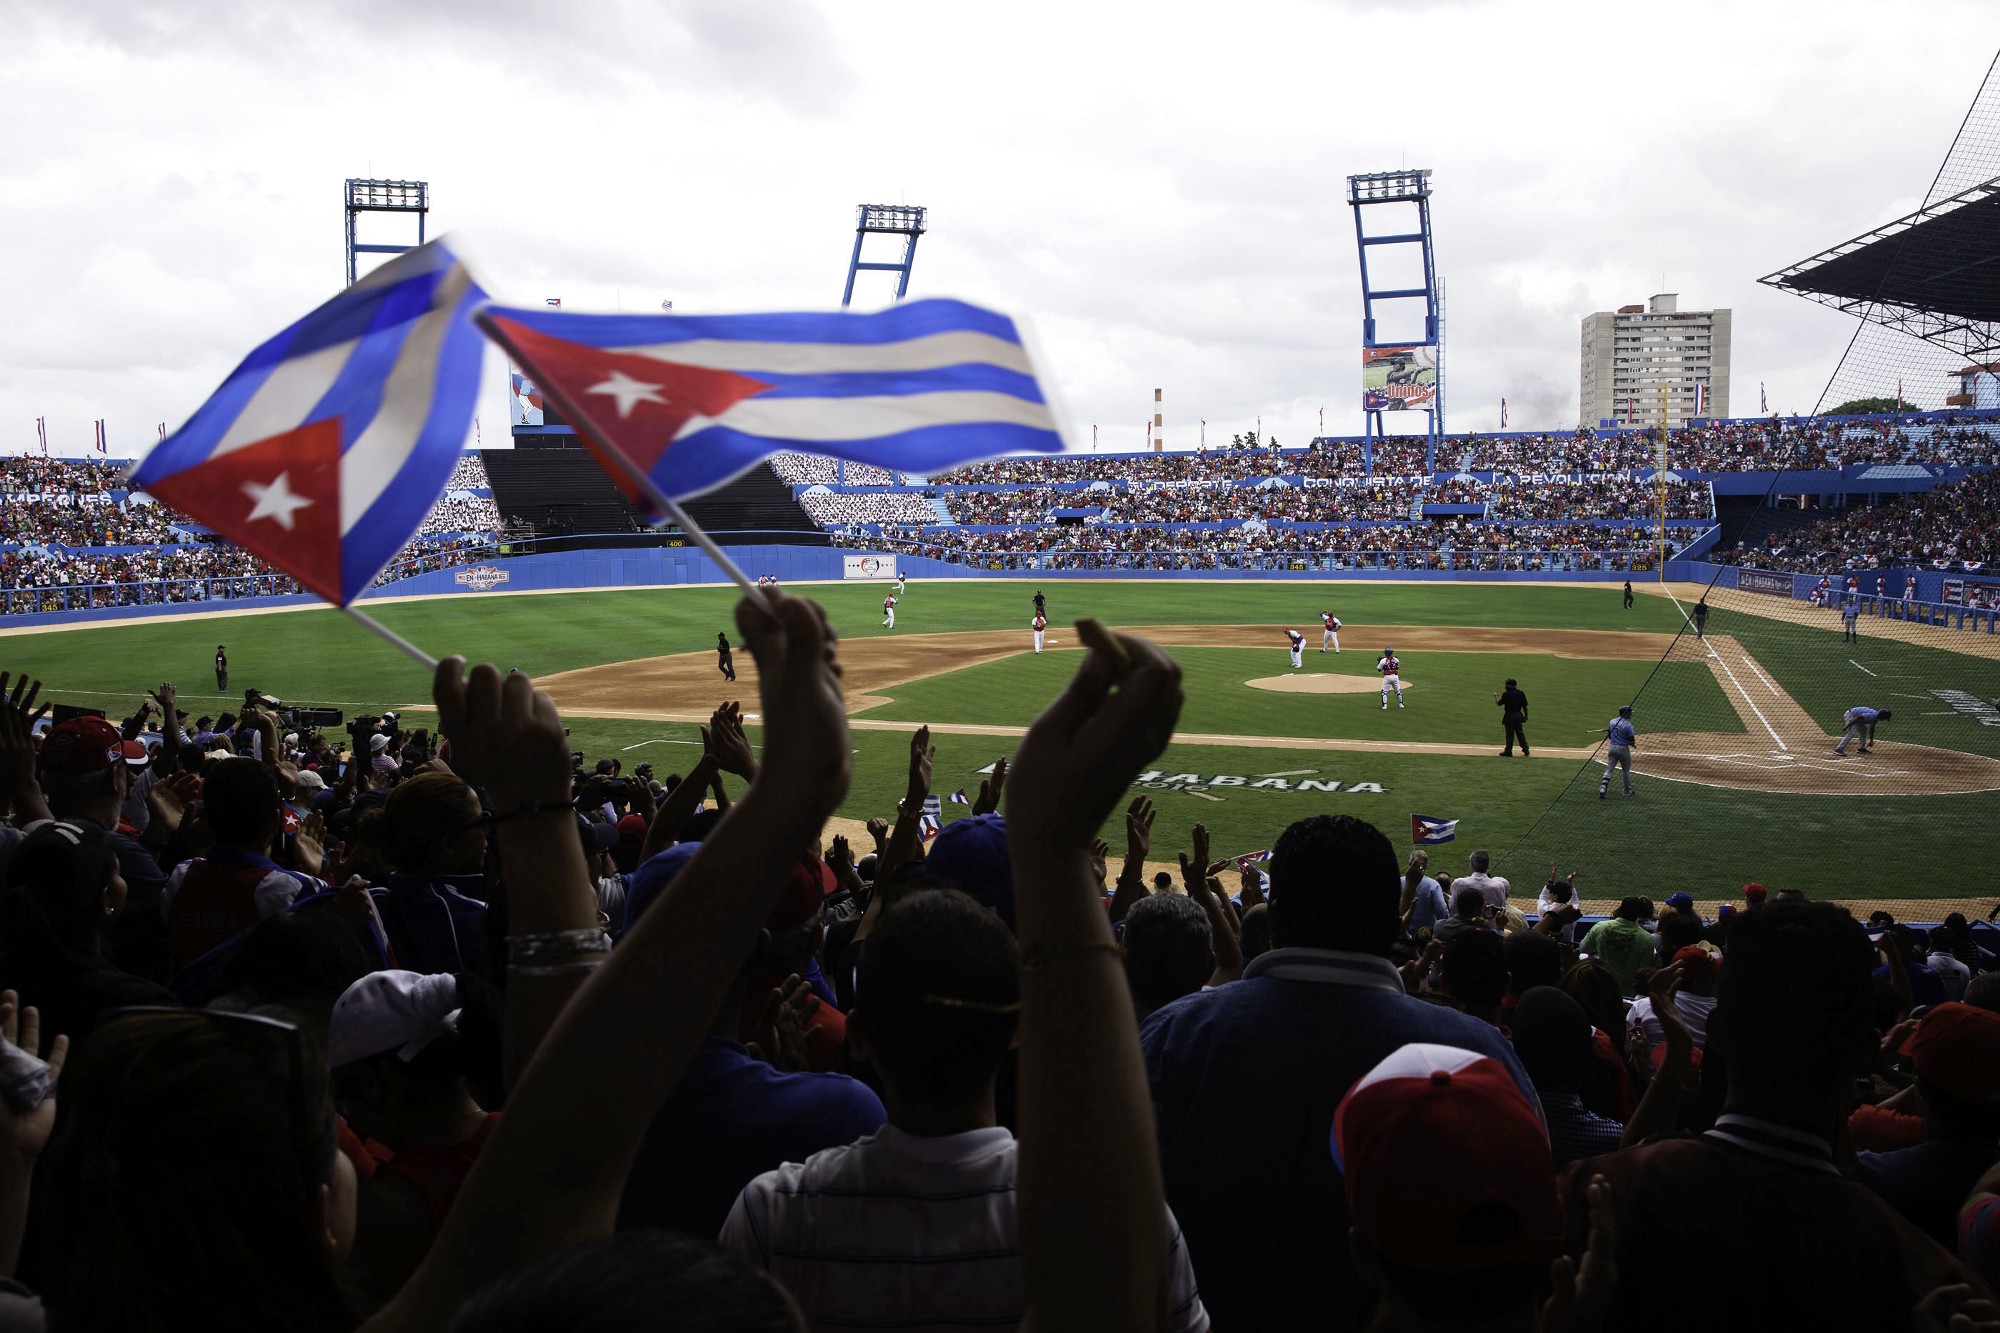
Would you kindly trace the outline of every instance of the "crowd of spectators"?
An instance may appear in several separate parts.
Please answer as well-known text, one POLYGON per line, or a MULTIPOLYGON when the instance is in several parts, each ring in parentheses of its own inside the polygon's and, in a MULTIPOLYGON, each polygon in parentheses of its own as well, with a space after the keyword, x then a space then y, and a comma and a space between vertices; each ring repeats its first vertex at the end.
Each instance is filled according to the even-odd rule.
POLYGON ((799 504, 813 520, 823 526, 865 523, 914 524, 936 523, 940 518, 921 490, 890 490, 886 491, 852 492, 825 491, 802 493, 799 497, 799 504))
MULTIPOLYGON (((10 613, 152 603, 175 603, 299 592, 291 579, 263 561, 201 532, 186 515, 134 495, 117 498, 124 487, 123 464, 31 457, 0 459, 0 590, 10 613)), ((490 488, 481 456, 467 452, 457 461, 449 490, 427 516, 417 535, 378 580, 378 584, 476 559, 502 525, 492 499, 466 492, 490 488)))
MULTIPOLYGON (((841 468, 838 460, 821 455, 781 452, 771 455, 768 460, 779 480, 796 486, 840 484, 841 468)), ((894 485, 898 479, 890 470, 874 465, 850 462, 845 466, 845 485, 894 485)))
POLYGON ((1313 527, 1258 523, 1229 528, 1173 525, 1041 524, 983 531, 914 526, 836 533, 836 543, 992 568, 1201 570, 1289 566, 1294 559, 1310 562, 1294 567, 1320 569, 1381 568, 1497 570, 1631 568, 1657 557, 1657 535, 1649 530, 1582 523, 1489 523, 1475 518, 1313 527))
POLYGON ((0 455, 0 494, 8 498, 37 494, 96 494, 125 489, 125 463, 97 460, 74 460, 32 455, 0 455))
POLYGON ((483 453, 477 450, 468 450, 460 455, 446 486, 446 492, 490 490, 491 483, 485 467, 483 453))
POLYGON ((501 526, 501 516, 495 502, 489 497, 446 493, 433 507, 418 530, 420 535, 451 533, 483 534, 497 532, 501 526))
POLYGON ((683 775, 577 752, 554 704, 522 674, 447 659, 434 678, 435 732, 389 712, 321 730, 254 700, 208 716, 163 683, 123 717, 76 716, 46 730, 40 682, 0 683, 0 1328, 575 1331, 670 1327, 786 1333, 833 1328, 1641 1330, 1685 1329, 1690 1236, 1704 1328, 1988 1329, 2000 1255, 2000 986, 1986 935, 1955 914, 1929 933, 1752 883, 1723 901, 1629 896, 1594 924, 1582 914, 1577 874, 1517 886, 1475 850, 1458 877, 1351 814, 1316 814, 1274 831, 1268 855, 1215 860, 1204 828, 1170 832, 1131 787, 1164 750, 1184 703, 1179 666, 1156 645, 1082 623, 1079 671, 941 831, 928 820, 934 750, 920 729, 894 771, 856 779, 835 637, 813 603, 771 590, 736 613, 762 689, 760 748, 724 700, 683 775), (887 793, 864 832, 828 822, 855 788, 887 793))
POLYGON ((183 540, 175 525, 188 521, 164 507, 130 498, 117 503, 101 492, 40 494, 30 497, 11 497, 0 502, 0 542, 79 547, 144 545, 183 540))
POLYGON ((1872 506, 1851 506, 1832 515, 1751 538, 1712 555, 1715 562, 1805 573, 1906 567, 1991 569, 2000 558, 2000 471, 1985 471, 1905 499, 1872 506))
POLYGON ((1487 517, 1498 519, 1570 520, 1579 519, 1618 519, 1645 520, 1659 518, 1663 491, 1668 520, 1712 519, 1716 513, 1709 483, 1669 480, 1664 486, 1657 480, 1616 473, 1588 473, 1574 479, 1526 481, 1511 476, 1501 477, 1492 489, 1487 517))
MULTIPOLYGON (((1325 438, 1304 449, 1212 449, 1152 454, 1072 454, 1054 458, 1013 457, 967 466, 932 476, 932 483, 955 487, 1093 481, 1234 481, 1276 475, 1321 478, 1428 475, 1459 470, 1520 473, 1621 472, 1657 466, 1661 451, 1652 433, 1584 430, 1503 436, 1458 435, 1441 437, 1432 469, 1424 436, 1398 435, 1372 441, 1372 469, 1359 440, 1325 438)), ((1722 422, 1670 431, 1666 441, 1667 465, 1680 470, 1721 471, 1836 468, 1860 463, 1934 463, 1962 466, 2000 465, 2000 420, 1993 414, 1944 414, 1864 418, 1832 422, 1801 418, 1722 422)))
MULTIPOLYGON (((66 553, 28 548, 0 552, 0 607, 12 614, 160 603, 182 603, 283 595, 304 591, 291 578, 259 558, 223 541, 211 539, 116 554, 66 553)), ((492 542, 482 536, 416 536, 377 578, 373 586, 382 586, 410 576, 492 558, 492 542)))

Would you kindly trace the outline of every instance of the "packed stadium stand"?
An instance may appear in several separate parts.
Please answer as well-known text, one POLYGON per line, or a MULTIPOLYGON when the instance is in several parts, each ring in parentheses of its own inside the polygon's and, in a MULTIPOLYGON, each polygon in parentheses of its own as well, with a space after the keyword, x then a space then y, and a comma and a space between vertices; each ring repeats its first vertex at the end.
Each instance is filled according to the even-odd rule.
MULTIPOLYGON (((1001 458, 924 479, 807 455, 781 454, 686 507, 694 521, 724 540, 869 547, 991 569, 1616 572, 1651 569, 1676 554, 1799 573, 1902 567, 1980 571, 1999 559, 2000 412, 1710 422, 1669 434, 1576 432, 1444 437, 1433 457, 1424 438, 1319 439, 1304 448, 1001 458)), ((127 491, 118 461, 15 457, 0 462, 0 598, 7 614, 295 592, 289 580, 148 496, 127 491)), ((417 539, 379 582, 495 556, 500 538, 641 541, 644 523, 584 449, 543 444, 464 454, 417 539)))

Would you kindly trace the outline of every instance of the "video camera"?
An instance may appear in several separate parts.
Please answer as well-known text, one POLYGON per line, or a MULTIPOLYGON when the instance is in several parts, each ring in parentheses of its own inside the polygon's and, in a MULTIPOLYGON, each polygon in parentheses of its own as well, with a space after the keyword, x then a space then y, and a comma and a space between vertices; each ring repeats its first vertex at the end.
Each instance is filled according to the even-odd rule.
POLYGON ((344 717, 340 709, 289 706, 276 696, 251 688, 244 691, 244 710, 260 710, 270 712, 289 730, 301 732, 340 726, 344 717))

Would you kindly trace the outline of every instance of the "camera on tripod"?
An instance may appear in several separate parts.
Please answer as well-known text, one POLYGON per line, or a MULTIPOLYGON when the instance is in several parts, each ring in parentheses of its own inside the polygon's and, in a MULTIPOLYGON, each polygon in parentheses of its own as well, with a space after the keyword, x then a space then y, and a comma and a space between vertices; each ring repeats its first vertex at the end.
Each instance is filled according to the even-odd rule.
POLYGON ((339 727, 344 719, 340 709, 289 706, 276 696, 251 688, 244 691, 244 710, 263 710, 275 715, 287 729, 300 732, 339 727))

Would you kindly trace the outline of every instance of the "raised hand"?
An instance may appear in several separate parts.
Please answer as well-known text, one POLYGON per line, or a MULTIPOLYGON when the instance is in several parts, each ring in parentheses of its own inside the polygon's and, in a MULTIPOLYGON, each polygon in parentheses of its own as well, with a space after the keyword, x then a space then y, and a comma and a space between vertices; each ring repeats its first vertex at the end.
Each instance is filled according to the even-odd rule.
POLYGON ((1254 906, 1267 901, 1262 888, 1262 876, 1255 866, 1246 863, 1239 866, 1239 893, 1240 905, 1246 912, 1254 906))
POLYGON ((758 1039, 747 1044, 750 1053, 783 1072, 804 1072, 809 1066, 809 1043, 822 1029, 817 1025, 807 1026, 821 1002, 798 974, 792 974, 770 992, 757 1029, 758 1039))
POLYGON ((790 813, 816 831, 845 797, 851 781, 852 763, 836 639, 817 603, 766 588, 763 603, 747 597, 737 605, 737 625, 759 668, 765 753, 754 785, 771 787, 798 802, 790 813))
MULTIPOLYGON (((517 672, 504 676, 491 664, 478 664, 467 674, 463 657, 450 656, 439 663, 432 692, 440 720, 439 730, 452 742, 454 767, 465 780, 488 789, 498 813, 504 815, 534 806, 546 809, 569 806, 572 788, 569 741, 556 707, 546 694, 536 691, 528 677, 517 672)), ((356 765, 367 764, 366 756, 357 753, 356 765)))
POLYGON ((920 803, 930 790, 932 766, 935 755, 935 747, 929 744, 930 736, 928 725, 923 725, 913 734, 910 744, 908 778, 906 800, 912 803, 920 803))
POLYGON ((1163 751, 1178 719, 1182 700, 1179 664, 1147 640, 1115 634, 1087 620, 1078 629, 1090 651, 1073 681, 1036 719, 1017 749, 1005 795, 1011 836, 1040 837, 1051 852, 1081 857, 1145 763, 1163 751))
POLYGON ((5 1152, 9 1174, 18 1169, 22 1177, 45 1147, 55 1123, 57 1103, 54 1092, 67 1057, 70 1039, 65 1035, 53 1036, 45 1054, 41 1050, 40 1016, 35 1006, 22 1007, 15 990, 0 991, 0 1036, 28 1054, 43 1059, 49 1067, 49 1094, 32 1110, 24 1112, 0 1098, 0 1152, 5 1152))
POLYGON ((307 815, 294 835, 292 853, 293 869, 310 876, 322 877, 327 862, 324 847, 325 828, 322 814, 316 811, 307 815))
POLYGON ((878 816, 866 820, 865 829, 873 842, 875 853, 879 856, 884 850, 887 844, 890 832, 890 826, 886 820, 878 816))
POLYGON ((1581 1265, 1566 1255, 1552 1261, 1550 1295, 1542 1308, 1540 1333, 1602 1333, 1619 1278, 1616 1262, 1617 1226, 1610 1185, 1605 1176, 1593 1175, 1585 1188, 1589 1219, 1589 1235, 1581 1265))
POLYGON ((978 795, 974 802, 972 811, 975 815, 995 812, 1000 807, 1007 774, 1008 760, 1004 756, 996 761, 993 773, 988 777, 982 778, 978 795))
MULTIPOLYGON (((31 714, 27 711, 40 687, 39 680, 30 687, 27 677, 22 676, 11 699, 0 699, 0 790, 13 800, 21 823, 49 817, 35 776, 36 756, 33 740, 33 725, 47 707, 31 714), (25 694, 26 705, 20 701, 25 694)), ((5 694, 7 675, 0 672, 0 696, 5 694)))
POLYGON ((1126 857, 1128 869, 1143 863, 1150 848, 1150 832, 1156 813, 1150 798, 1142 796, 1134 799, 1126 811, 1127 850, 1126 857))
POLYGON ((712 713, 709 726, 701 730, 705 751, 713 756, 719 769, 751 781, 756 777, 756 762, 742 727, 740 703, 730 701, 722 704, 712 713))

